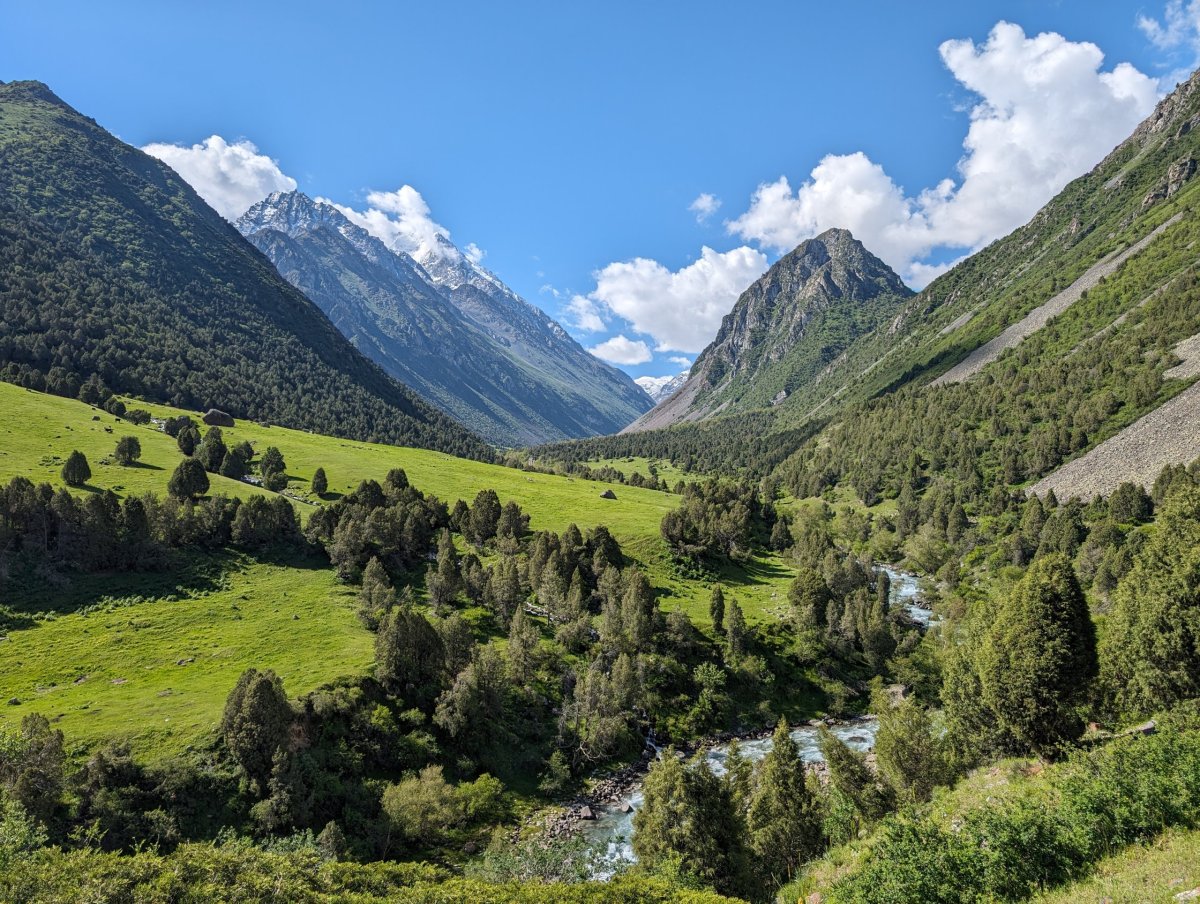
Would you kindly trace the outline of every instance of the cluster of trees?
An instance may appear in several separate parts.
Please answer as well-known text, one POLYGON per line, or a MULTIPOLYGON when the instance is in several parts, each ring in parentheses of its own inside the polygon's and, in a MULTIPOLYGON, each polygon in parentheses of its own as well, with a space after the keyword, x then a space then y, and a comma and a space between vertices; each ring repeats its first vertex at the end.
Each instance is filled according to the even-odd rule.
POLYGON ((680 558, 739 562, 748 559, 755 545, 765 545, 766 538, 778 522, 772 505, 760 502, 757 487, 745 483, 713 479, 702 483, 688 483, 683 489, 683 500, 678 508, 666 514, 661 522, 661 533, 674 554, 680 558))
POLYGON ((669 462, 688 474, 741 474, 751 477, 764 477, 818 431, 819 423, 782 428, 770 411, 760 411, 724 417, 696 424, 679 425, 664 429, 583 439, 540 446, 510 460, 518 467, 533 465, 547 470, 617 481, 622 477, 617 469, 595 468, 588 463, 600 460, 640 457, 669 462))
POLYGON ((21 476, 0 487, 0 553, 70 570, 89 572, 113 570, 153 569, 167 564, 168 550, 186 548, 220 549, 228 546, 251 550, 274 545, 306 547, 294 508, 285 499, 256 496, 246 500, 216 496, 199 501, 149 495, 119 498, 110 491, 93 493, 81 498, 45 483, 36 485, 21 476))

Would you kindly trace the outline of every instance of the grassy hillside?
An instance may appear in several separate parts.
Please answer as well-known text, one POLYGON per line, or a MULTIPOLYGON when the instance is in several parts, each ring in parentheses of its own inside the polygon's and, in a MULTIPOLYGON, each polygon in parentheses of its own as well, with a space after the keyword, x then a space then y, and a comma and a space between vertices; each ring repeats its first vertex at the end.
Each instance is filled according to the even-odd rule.
MULTIPOLYGON (((493 488, 502 500, 515 499, 531 517, 531 529, 561 531, 573 522, 582 529, 606 524, 628 552, 650 567, 653 584, 666 591, 663 608, 682 607, 696 618, 706 611, 708 586, 675 578, 658 529, 663 516, 679 504, 674 494, 641 488, 524 471, 459 458, 427 450, 358 442, 240 420, 235 427, 222 430, 229 445, 247 439, 260 451, 274 445, 283 452, 291 479, 287 493, 297 504, 302 520, 321 502, 308 491, 308 483, 318 466, 325 469, 329 482, 328 499, 351 490, 363 479, 381 480, 391 468, 404 468, 413 484, 451 504, 458 498, 470 502, 481 489, 493 488), (600 498, 606 488, 615 492, 615 501, 600 498)), ((59 485, 62 463, 73 448, 85 452, 93 471, 89 489, 110 489, 122 496, 129 493, 164 492, 173 469, 182 459, 174 441, 152 425, 138 427, 85 404, 0 383, 0 482, 18 475, 59 485), (135 468, 102 463, 122 435, 138 436, 144 452, 135 468)), ((781 560, 767 556, 749 570, 727 570, 720 578, 732 587, 753 621, 774 606, 792 576, 781 560)), ((210 492, 244 497, 267 491, 212 474, 210 492)), ((157 418, 188 413, 164 406, 130 401, 131 406, 146 407, 157 418)), ((684 475, 670 471, 671 480, 684 475)))
MULTIPOLYGON (((11 574, 4 601, 15 613, 0 660, 0 699, 20 701, 0 709, 0 722, 15 723, 28 712, 44 712, 72 739, 89 745, 106 737, 126 737, 143 753, 161 756, 207 738, 237 675, 248 666, 275 668, 295 696, 343 675, 361 674, 372 662, 372 637, 354 616, 353 589, 339 584, 324 559, 262 563, 245 557, 196 555, 168 573, 57 577, 53 587, 39 574, 11 574)), ((272 445, 282 450, 291 479, 287 492, 304 520, 321 502, 307 490, 313 471, 322 466, 330 479, 326 502, 370 477, 381 481, 391 468, 404 468, 414 485, 452 504, 487 488, 519 502, 536 530, 605 524, 647 571, 665 610, 680 608, 706 627, 709 582, 677 575, 658 529, 664 514, 678 505, 678 496, 648 489, 525 472, 424 450, 363 443, 241 421, 224 431, 227 443, 249 440, 259 452, 272 445), (613 489, 615 501, 599 498, 604 489, 613 489)), ((80 493, 162 494, 181 456, 174 440, 152 424, 140 427, 83 403, 0 383, 0 483, 19 476, 59 486, 64 458, 75 448, 87 455, 93 476, 80 493), (119 436, 136 435, 144 452, 133 468, 108 462, 119 436)), ((719 576, 753 622, 766 620, 784 604, 792 570, 777 556, 761 556, 742 568, 728 568, 719 576)), ((246 498, 266 490, 212 474, 210 492, 246 498)), ((161 418, 184 413, 164 406, 133 402, 161 418)))
POLYGON ((1168 904, 1187 899, 1178 896, 1200 889, 1200 830, 1169 830, 1149 844, 1136 846, 1100 862, 1091 876, 1057 890, 1038 895, 1031 899, 1039 904, 1072 904, 1109 901, 1113 904, 1168 904))
POLYGON ((28 622, 7 634, 0 669, 0 694, 8 703, 0 717, 14 723, 31 711, 45 714, 70 740, 88 746, 112 737, 128 740, 137 751, 151 755, 174 752, 207 738, 216 727, 226 695, 246 666, 275 669, 293 694, 302 694, 339 677, 363 672, 373 660, 373 638, 356 617, 353 590, 337 584, 332 570, 305 561, 269 563, 224 557, 213 560, 199 558, 169 575, 128 575, 87 579, 85 586, 62 593, 29 594, 28 604, 70 612, 28 622))

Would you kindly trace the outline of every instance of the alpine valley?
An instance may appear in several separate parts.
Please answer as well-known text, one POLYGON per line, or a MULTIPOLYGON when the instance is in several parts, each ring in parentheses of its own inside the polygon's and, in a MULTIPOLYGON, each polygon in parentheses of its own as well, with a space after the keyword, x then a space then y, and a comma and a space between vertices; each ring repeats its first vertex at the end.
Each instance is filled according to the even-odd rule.
POLYGON ((687 373, 636 380, 603 362, 443 235, 413 254, 364 227, 351 210, 295 190, 262 192, 230 223, 167 164, 124 143, 36 81, 0 82, 0 702, 0 899, 23 902, 777 902, 825 904, 1194 900, 1200 885, 1200 72, 1181 82, 1121 144, 1055 195, 1024 225, 964 258, 916 292, 847 228, 815 229, 745 288, 687 373))

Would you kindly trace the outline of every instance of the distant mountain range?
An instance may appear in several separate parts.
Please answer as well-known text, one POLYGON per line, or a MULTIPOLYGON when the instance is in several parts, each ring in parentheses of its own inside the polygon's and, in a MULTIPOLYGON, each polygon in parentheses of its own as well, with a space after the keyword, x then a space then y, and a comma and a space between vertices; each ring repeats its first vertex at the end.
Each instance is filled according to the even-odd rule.
POLYGON ((1198 71, 1159 103, 1153 113, 1089 172, 1072 181, 1023 226, 959 262, 916 295, 843 229, 826 232, 787 254, 741 296, 712 344, 696 359, 686 384, 618 436, 545 447, 534 454, 560 464, 639 456, 666 459, 688 470, 770 476, 799 494, 817 492, 840 481, 853 484, 864 500, 896 492, 917 459, 939 470, 952 458, 966 475, 963 486, 1029 490, 1088 499, 1111 492, 1124 481, 1152 484, 1164 466, 1190 463, 1200 451, 1200 314, 1196 256, 1200 227, 1194 213, 1200 187, 1200 80, 1198 71))
POLYGON ((427 447, 483 459, 493 454, 479 438, 397 382, 356 349, 309 299, 278 275, 277 270, 168 166, 119 140, 62 101, 39 81, 0 84, 0 368, 8 380, 65 393, 95 375, 115 391, 193 409, 220 408, 231 414, 335 435, 427 447))
POLYGON ((282 275, 309 297, 358 348, 396 378, 494 444, 512 446, 616 432, 651 407, 651 399, 625 374, 593 357, 541 310, 526 302, 443 237, 419 260, 390 247, 347 219, 335 206, 297 192, 275 193, 252 207, 236 224, 239 230, 276 265, 282 275))
POLYGON ((684 372, 673 376, 662 376, 658 377, 646 376, 635 378, 635 382, 648 394, 656 405, 672 395, 686 383, 689 371, 684 372))

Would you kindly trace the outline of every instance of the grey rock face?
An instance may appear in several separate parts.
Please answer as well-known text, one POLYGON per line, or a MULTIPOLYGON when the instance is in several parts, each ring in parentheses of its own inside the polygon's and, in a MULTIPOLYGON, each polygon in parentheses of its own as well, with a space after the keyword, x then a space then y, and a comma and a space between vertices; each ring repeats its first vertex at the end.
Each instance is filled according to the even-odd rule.
POLYGON ((830 229, 784 256, 740 296, 730 314, 725 317, 716 338, 697 359, 684 386, 627 429, 631 431, 658 428, 682 421, 701 420, 718 413, 780 405, 798 387, 813 379, 853 340, 891 319, 912 294, 893 271, 844 229, 830 229))
POLYGON ((241 232, 273 262, 282 275, 312 299, 357 347, 400 381, 498 446, 516 446, 614 432, 651 406, 649 398, 624 374, 600 362, 575 343, 554 321, 507 289, 499 280, 472 264, 451 244, 425 267, 403 252, 395 251, 353 223, 331 204, 315 201, 298 192, 276 193, 254 206, 236 223, 241 232))

